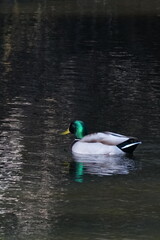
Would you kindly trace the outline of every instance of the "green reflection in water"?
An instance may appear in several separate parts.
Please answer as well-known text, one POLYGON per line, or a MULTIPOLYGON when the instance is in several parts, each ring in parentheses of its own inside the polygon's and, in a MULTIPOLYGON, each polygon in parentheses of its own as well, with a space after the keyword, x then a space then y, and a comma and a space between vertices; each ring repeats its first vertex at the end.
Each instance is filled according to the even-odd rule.
POLYGON ((82 183, 83 181, 83 175, 84 171, 83 167, 83 163, 79 162, 77 162, 76 165, 75 180, 77 182, 78 182, 82 183))

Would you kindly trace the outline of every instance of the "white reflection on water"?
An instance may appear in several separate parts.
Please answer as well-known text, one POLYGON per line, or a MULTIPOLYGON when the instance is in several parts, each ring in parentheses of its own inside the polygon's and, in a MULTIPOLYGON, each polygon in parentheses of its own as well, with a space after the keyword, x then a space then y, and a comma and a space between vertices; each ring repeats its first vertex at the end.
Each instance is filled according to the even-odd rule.
POLYGON ((74 153, 73 158, 75 162, 75 180, 81 182, 83 181, 83 175, 86 174, 96 175, 101 176, 123 174, 129 174, 129 173, 137 168, 135 161, 133 159, 126 156, 119 156, 95 155, 85 155, 75 154, 74 153))
MULTIPOLYGON (((0 130, 0 200, 1 204, 0 213, 0 238, 4 235, 11 235, 11 239, 17 239, 13 235, 25 236, 33 234, 40 235, 53 228, 52 232, 56 229, 55 225, 58 224, 58 219, 61 214, 61 206, 65 193, 65 188, 63 183, 61 186, 61 181, 65 181, 57 163, 53 161, 53 155, 56 153, 51 149, 53 145, 51 143, 52 139, 51 135, 47 138, 48 134, 43 136, 39 134, 43 121, 37 127, 37 115, 34 115, 29 118, 27 114, 31 112, 32 104, 24 98, 17 97, 7 103, 7 114, 1 119, 0 130)), ((45 121, 46 126, 50 126, 52 122, 48 117, 45 121)), ((41 109, 41 105, 37 109, 41 109)))
POLYGON ((2 120, 2 122, 1 127, 2 131, 0 135, 0 155, 1 159, 0 164, 1 169, 0 176, 0 189, 3 190, 7 189, 13 185, 21 179, 21 175, 19 173, 20 169, 21 171, 22 157, 22 151, 24 147, 22 143, 22 137, 21 133, 22 125, 20 118, 22 118, 23 114, 22 113, 22 109, 14 106, 10 110, 10 112, 8 116, 2 120))
MULTIPOLYGON (((17 107, 17 106, 13 99, 7 115, 1 120, 0 131, 1 129, 0 138, 0 200, 2 204, 0 210, 0 221, 2 225, 0 227, 0 233, 1 235, 7 232, 14 231, 17 229, 18 222, 18 218, 14 210, 13 210, 18 203, 19 197, 18 191, 20 190, 20 182, 22 178, 21 169, 22 171, 22 152, 24 149, 23 142, 22 144, 23 138, 21 133, 22 125, 23 111, 21 107, 17 107)), ((8 107, 10 104, 8 102, 8 107)))

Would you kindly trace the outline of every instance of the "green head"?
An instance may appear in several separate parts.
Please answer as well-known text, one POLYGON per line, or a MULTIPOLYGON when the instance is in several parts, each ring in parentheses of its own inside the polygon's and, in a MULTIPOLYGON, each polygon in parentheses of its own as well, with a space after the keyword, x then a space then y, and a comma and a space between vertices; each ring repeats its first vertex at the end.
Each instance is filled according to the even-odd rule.
POLYGON ((75 120, 77 121, 72 122, 67 130, 61 134, 64 135, 70 133, 74 134, 76 138, 80 139, 84 137, 86 134, 87 136, 87 130, 86 126, 83 121, 75 120))

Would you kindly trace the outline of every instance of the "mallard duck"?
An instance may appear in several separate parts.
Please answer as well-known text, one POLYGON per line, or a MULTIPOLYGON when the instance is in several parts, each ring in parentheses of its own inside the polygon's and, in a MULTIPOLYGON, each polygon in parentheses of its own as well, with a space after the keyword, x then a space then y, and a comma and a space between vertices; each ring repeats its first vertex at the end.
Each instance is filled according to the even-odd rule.
POLYGON ((73 122, 72 121, 69 127, 66 131, 60 134, 65 135, 71 133, 75 135, 75 139, 72 145, 72 151, 73 153, 82 154, 101 154, 114 155, 127 154, 132 154, 136 147, 141 143, 138 139, 134 137, 130 137, 111 132, 100 132, 89 134, 87 136, 87 130, 86 126, 84 122, 79 120, 77 120, 73 122))

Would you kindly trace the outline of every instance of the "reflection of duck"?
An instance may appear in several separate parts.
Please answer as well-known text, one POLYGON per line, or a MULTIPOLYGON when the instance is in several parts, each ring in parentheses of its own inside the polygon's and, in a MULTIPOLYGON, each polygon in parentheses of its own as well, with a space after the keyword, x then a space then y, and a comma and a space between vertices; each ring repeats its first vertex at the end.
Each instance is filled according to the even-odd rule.
POLYGON ((72 146, 72 152, 80 154, 100 154, 115 155, 119 155, 127 153, 132 153, 135 149, 141 142, 137 140, 137 139, 133 137, 129 137, 122 135, 110 132, 100 132, 87 135, 87 129, 84 123, 84 122, 76 120, 70 124, 69 128, 64 132, 61 134, 64 135, 70 133, 74 134, 76 138, 72 146))
POLYGON ((115 175, 120 174, 124 175, 129 174, 129 173, 137 168, 136 163, 133 159, 127 157, 122 155, 121 156, 117 156, 97 155, 89 155, 73 154, 74 161, 75 165, 75 176, 76 180, 78 179, 82 179, 83 174, 88 174, 101 176, 110 175, 115 175))

